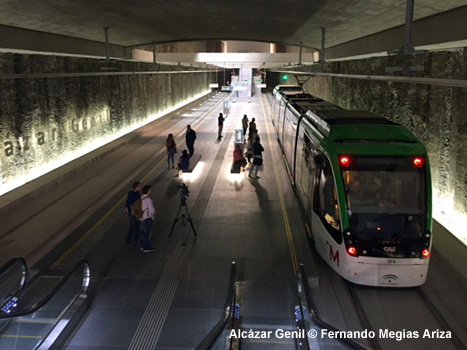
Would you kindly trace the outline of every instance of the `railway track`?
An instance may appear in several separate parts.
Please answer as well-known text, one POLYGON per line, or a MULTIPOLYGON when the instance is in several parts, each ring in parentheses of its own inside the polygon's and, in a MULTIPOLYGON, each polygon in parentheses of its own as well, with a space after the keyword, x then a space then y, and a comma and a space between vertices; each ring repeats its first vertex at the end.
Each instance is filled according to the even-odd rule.
POLYGON ((412 349, 440 349, 467 350, 467 348, 448 321, 436 307, 421 287, 402 289, 387 289, 359 286, 346 282, 349 293, 355 310, 363 328, 375 332, 375 337, 368 340, 371 347, 377 350, 412 349))

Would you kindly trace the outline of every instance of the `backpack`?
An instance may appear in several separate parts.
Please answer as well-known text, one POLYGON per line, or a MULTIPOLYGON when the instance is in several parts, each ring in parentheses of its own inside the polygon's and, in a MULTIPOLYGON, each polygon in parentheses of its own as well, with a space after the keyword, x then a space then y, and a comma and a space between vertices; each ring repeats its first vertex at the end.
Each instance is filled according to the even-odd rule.
POLYGON ((139 220, 143 217, 142 202, 142 201, 139 197, 131 206, 131 213, 135 219, 139 220))

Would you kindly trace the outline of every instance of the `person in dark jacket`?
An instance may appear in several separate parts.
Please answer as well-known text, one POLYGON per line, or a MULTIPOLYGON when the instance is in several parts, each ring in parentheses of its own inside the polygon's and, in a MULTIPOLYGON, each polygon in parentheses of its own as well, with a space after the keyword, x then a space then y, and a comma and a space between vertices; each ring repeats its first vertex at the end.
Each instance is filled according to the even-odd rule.
POLYGON ((262 153, 264 150, 263 146, 260 144, 260 140, 259 136, 255 136, 255 142, 253 145, 253 163, 251 167, 250 168, 248 177, 251 177, 253 171, 255 173, 255 177, 258 179, 261 177, 257 176, 258 168, 262 165, 263 161, 262 157, 262 153))
POLYGON ((196 133, 192 128, 191 130, 191 125, 187 125, 186 138, 186 143, 189 153, 190 158, 194 153, 194 143, 196 139, 196 133))
POLYGON ((128 191, 127 199, 125 205, 124 212, 128 215, 129 221, 129 225, 126 236, 125 240, 128 244, 132 242, 135 242, 139 240, 140 226, 140 222, 132 214, 131 206, 140 198, 140 193, 142 184, 138 181, 133 182, 132 190, 128 191))
POLYGON ((218 120, 218 139, 220 140, 222 137, 223 125, 225 118, 224 118, 222 113, 219 113, 218 120))
POLYGON ((244 138, 247 139, 247 135, 246 134, 249 122, 247 115, 245 114, 242 120, 242 125, 244 138))
POLYGON ((252 120, 249 124, 249 134, 251 135, 257 133, 256 125, 255 120, 255 118, 252 118, 252 120))
POLYGON ((178 175, 176 176, 180 176, 180 175, 183 170, 189 169, 189 163, 190 157, 187 151, 188 150, 184 150, 183 149, 182 154, 178 161, 178 165, 177 170, 178 168, 178 175))

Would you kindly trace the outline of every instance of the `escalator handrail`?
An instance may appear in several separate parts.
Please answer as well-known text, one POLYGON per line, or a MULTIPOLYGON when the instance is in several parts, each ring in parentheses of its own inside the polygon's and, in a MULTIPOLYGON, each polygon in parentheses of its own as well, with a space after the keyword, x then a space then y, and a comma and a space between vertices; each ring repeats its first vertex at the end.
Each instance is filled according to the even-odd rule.
POLYGON ((56 294, 67 281, 69 280, 76 270, 83 266, 84 268, 83 275, 83 279, 81 289, 79 295, 87 294, 90 285, 91 277, 91 267, 89 261, 85 259, 80 259, 60 280, 50 291, 47 295, 40 300, 34 305, 26 310, 21 311, 17 312, 6 313, 0 314, 0 319, 10 319, 19 317, 29 315, 37 311, 47 304, 56 294))
MULTIPOLYGON (((311 293, 308 284, 307 276, 304 267, 304 266, 301 262, 299 265, 299 272, 304 293, 306 301, 310 314, 314 321, 319 327, 333 331, 339 331, 337 328, 331 325, 324 321, 318 316, 318 312, 316 307, 311 296, 311 293)), ((373 349, 364 344, 352 339, 346 338, 336 338, 336 340, 350 346, 354 349, 361 350, 371 350, 373 349)))
POLYGON ((237 271, 237 266, 235 261, 233 261, 231 265, 231 268, 229 280, 229 286, 228 293, 224 306, 225 309, 232 307, 232 302, 235 292, 236 275, 237 271))
POLYGON ((228 294, 225 303, 225 313, 224 317, 220 320, 203 339, 200 343, 194 350, 206 350, 210 348, 216 340, 228 323, 232 320, 234 313, 235 288, 237 267, 235 261, 233 261, 231 267, 229 282, 228 294))
POLYGON ((28 276, 28 270, 27 263, 25 259, 21 257, 16 257, 11 259, 4 264, 0 267, 0 277, 12 267, 17 264, 19 263, 21 265, 22 269, 22 277, 19 286, 19 288, 16 292, 23 290, 27 280, 28 276))

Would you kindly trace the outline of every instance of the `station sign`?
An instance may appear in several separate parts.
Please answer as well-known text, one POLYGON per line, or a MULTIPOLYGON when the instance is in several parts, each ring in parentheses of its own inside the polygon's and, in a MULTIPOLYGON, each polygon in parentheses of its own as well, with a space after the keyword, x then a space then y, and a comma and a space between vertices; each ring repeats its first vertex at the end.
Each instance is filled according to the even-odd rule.
POLYGON ((247 87, 242 85, 236 85, 233 87, 233 91, 246 91, 247 89, 247 87))
POLYGON ((217 83, 210 83, 209 86, 211 88, 219 88, 219 84, 217 83))
POLYGON ((243 137, 243 129, 235 129, 235 142, 236 144, 240 144, 244 142, 243 137))

